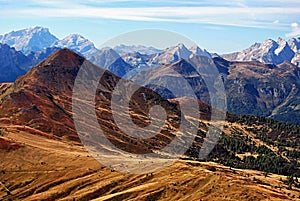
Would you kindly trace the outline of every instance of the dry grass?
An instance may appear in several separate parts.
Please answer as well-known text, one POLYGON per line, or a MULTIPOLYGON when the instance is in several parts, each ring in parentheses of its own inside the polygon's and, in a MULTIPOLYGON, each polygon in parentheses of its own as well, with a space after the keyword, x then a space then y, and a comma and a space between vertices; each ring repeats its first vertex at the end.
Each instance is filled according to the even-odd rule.
POLYGON ((23 145, 18 149, 9 151, 5 149, 0 149, 0 156, 1 160, 0 169, 0 180, 4 186, 0 186, 0 200, 6 200, 10 199, 15 200, 94 200, 206 200, 256 200, 296 200, 300 193, 299 189, 286 190, 286 186, 279 180, 284 176, 270 174, 266 179, 262 172, 250 170, 240 170, 232 169, 213 163, 203 163, 192 161, 179 161, 161 171, 146 175, 140 175, 122 174, 117 172, 113 172, 108 168, 101 165, 86 152, 84 147, 68 142, 45 138, 44 136, 33 135, 23 131, 18 132, 16 128, 12 127, 7 127, 4 138, 15 144, 23 145), (7 190, 8 189, 11 195, 8 195, 7 190))

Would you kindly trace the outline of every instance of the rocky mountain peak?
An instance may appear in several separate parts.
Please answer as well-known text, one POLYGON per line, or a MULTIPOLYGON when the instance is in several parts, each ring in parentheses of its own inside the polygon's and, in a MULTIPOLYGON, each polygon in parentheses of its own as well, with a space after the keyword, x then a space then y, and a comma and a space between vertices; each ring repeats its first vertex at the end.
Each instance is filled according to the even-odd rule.
POLYGON ((99 51, 94 45, 93 43, 84 37, 79 34, 71 34, 67 36, 64 39, 60 40, 53 44, 53 46, 61 48, 67 48, 77 52, 81 54, 88 59, 93 55, 98 53, 99 51))
POLYGON ((297 41, 297 39, 290 39, 287 43, 287 41, 279 37, 276 42, 275 40, 269 39, 266 40, 262 43, 256 43, 251 46, 250 47, 239 52, 223 55, 222 56, 226 59, 233 61, 259 61, 265 63, 281 64, 282 63, 286 61, 292 62, 296 65, 299 61, 299 56, 297 56, 297 52, 300 46, 300 45, 297 41))
POLYGON ((205 56, 210 58, 212 57, 210 53, 205 50, 206 49, 202 50, 199 46, 195 45, 194 45, 189 49, 192 53, 192 54, 200 56, 205 56))
POLYGON ((32 52, 39 51, 51 46, 52 44, 58 40, 55 36, 50 33, 48 28, 40 27, 36 26, 38 27, 33 27, 17 31, 13 31, 2 36, 0 42, 3 43, 7 44, 10 46, 15 48, 16 50, 21 51, 26 54, 32 52))

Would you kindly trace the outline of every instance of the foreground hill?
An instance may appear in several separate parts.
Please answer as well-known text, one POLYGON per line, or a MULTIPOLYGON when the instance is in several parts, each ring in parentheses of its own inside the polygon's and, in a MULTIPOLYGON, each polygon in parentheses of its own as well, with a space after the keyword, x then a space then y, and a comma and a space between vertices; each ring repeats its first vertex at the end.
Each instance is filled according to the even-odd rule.
POLYGON ((13 143, 19 145, 17 149, 0 149, 1 164, 0 183, 0 200, 7 200, 84 200, 203 200, 207 201, 214 200, 220 201, 227 200, 243 200, 247 201, 268 200, 299 200, 300 190, 293 187, 289 191, 287 183, 285 184, 286 177, 275 174, 268 174, 267 178, 263 172, 248 170, 244 170, 226 167, 215 163, 184 160, 179 161, 164 170, 150 174, 138 175, 124 174, 116 172, 112 172, 109 168, 103 166, 90 156, 83 148, 72 143, 68 143, 50 139, 20 131, 17 127, 10 127, 4 132, 5 138, 10 138, 13 143))
MULTIPOLYGON (((181 159, 166 169, 143 175, 122 174, 101 165, 87 153, 85 149, 81 144, 74 126, 72 108, 72 91, 76 76, 83 63, 91 68, 91 74, 104 73, 96 92, 95 105, 98 121, 107 138, 117 147, 124 151, 137 154, 152 153, 166 146, 176 135, 181 121, 196 122, 187 114, 181 114, 178 104, 179 99, 166 99, 151 90, 142 87, 133 96, 130 103, 131 117, 135 124, 144 127, 149 125, 149 108, 158 104, 164 108, 168 117, 162 130, 153 137, 145 140, 141 140, 128 135, 121 130, 115 123, 111 109, 111 96, 120 78, 109 72, 88 62, 82 57, 67 49, 58 51, 17 80, 14 84, 2 84, 0 88, 0 125, 1 129, 0 138, 1 169, 0 178, 0 195, 3 199, 24 200, 60 199, 65 200, 89 200, 93 199, 104 200, 129 200, 135 198, 139 200, 197 200, 225 199, 232 200, 296 200, 300 194, 299 185, 295 177, 300 175, 299 170, 300 141, 299 136, 300 128, 294 125, 282 123, 261 117, 229 115, 218 145, 205 161, 200 162, 197 158, 210 124, 210 117, 211 109, 209 105, 199 102, 201 117, 197 135, 191 147, 181 159), (212 161, 227 165, 227 167, 217 164, 207 161, 212 161), (247 168, 247 170, 237 170, 232 167, 247 168)), ((164 68, 172 68, 181 71, 187 63, 183 61, 178 61, 177 65, 165 65, 164 68)), ((97 156, 101 159, 110 156, 104 154, 97 156)), ((183 97, 184 101, 190 100, 183 97)), ((124 113, 119 113, 122 118, 124 113)), ((193 113, 198 111, 189 111, 193 113)))

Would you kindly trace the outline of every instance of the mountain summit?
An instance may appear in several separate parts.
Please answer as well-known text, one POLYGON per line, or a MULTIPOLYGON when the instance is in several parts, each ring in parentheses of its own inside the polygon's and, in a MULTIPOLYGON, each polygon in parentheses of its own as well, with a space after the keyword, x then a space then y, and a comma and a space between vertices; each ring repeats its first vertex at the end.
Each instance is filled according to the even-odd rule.
POLYGON ((191 51, 187 49, 185 45, 182 43, 180 43, 176 46, 168 48, 161 52, 156 54, 155 55, 149 62, 150 64, 151 62, 150 66, 155 65, 165 64, 169 64, 177 61, 181 59, 185 59, 189 58, 192 53, 191 51))
POLYGON ((72 119, 72 108, 71 104, 72 90, 77 73, 85 59, 73 52, 67 49, 63 49, 56 52, 48 58, 31 69, 23 76, 19 77, 7 92, 0 96, 0 119, 3 118, 10 117, 15 125, 26 125, 41 131, 59 136, 65 135, 68 136, 76 136, 72 119))
POLYGON ((25 54, 32 52, 40 51, 46 48, 51 46, 52 44, 58 40, 55 36, 50 33, 48 28, 39 27, 37 26, 38 27, 33 27, 17 31, 13 31, 4 35, 4 36, 0 37, 0 43, 6 44, 10 46, 15 48, 16 50, 21 51, 25 54))
POLYGON ((71 34, 66 37, 65 38, 54 43, 53 46, 61 48, 67 48, 77 52, 81 54, 87 58, 88 59, 92 57, 90 56, 97 54, 99 51, 94 45, 92 42, 82 36, 78 34, 71 34))
POLYGON ((196 45, 192 46, 189 50, 195 55, 201 56, 205 56, 211 58, 212 58, 211 54, 204 49, 203 51, 200 47, 199 47, 196 45))

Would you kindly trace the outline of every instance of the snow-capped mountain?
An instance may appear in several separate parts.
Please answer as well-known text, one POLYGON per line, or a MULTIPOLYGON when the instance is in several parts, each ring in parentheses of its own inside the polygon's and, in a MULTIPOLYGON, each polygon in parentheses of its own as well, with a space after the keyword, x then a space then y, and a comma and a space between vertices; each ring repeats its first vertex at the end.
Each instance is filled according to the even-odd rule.
POLYGON ((54 47, 63 48, 67 48, 77 52, 81 54, 88 59, 92 57, 94 55, 98 53, 99 53, 99 51, 94 45, 92 42, 82 36, 78 34, 71 34, 69 35, 63 39, 55 42, 53 45, 54 47))
POLYGON ((168 48, 165 50, 159 53, 155 54, 155 55, 148 63, 149 66, 154 66, 164 64, 169 64, 177 61, 180 59, 185 59, 189 58, 192 54, 192 52, 186 48, 187 47, 183 44, 181 43, 176 46, 168 48))
POLYGON ((123 76, 128 72, 134 68, 123 60, 118 53, 111 48, 104 48, 96 54, 90 57, 92 58, 88 59, 93 63, 107 69, 115 74, 119 76, 123 76))
POLYGON ((58 40, 56 37, 49 32, 48 28, 38 27, 32 27, 30 28, 24 29, 17 31, 13 31, 4 35, 0 37, 0 43, 6 44, 10 46, 10 47, 14 47, 17 51, 21 51, 25 54, 32 52, 40 51, 46 48, 51 46, 52 44, 58 40))
POLYGON ((148 64, 149 61, 152 57, 152 55, 142 54, 138 52, 134 53, 129 53, 122 56, 123 60, 132 66, 136 68, 142 68, 144 69, 149 67, 148 64))
POLYGON ((295 53, 299 51, 300 49, 300 38, 292 38, 288 40, 288 44, 295 53))
POLYGON ((199 56, 205 56, 211 58, 212 58, 211 54, 205 50, 203 50, 196 45, 192 46, 189 50, 183 43, 179 43, 177 46, 171 47, 164 50, 159 53, 155 54, 148 62, 149 67, 150 66, 154 66, 164 64, 169 64, 177 61, 181 59, 186 59, 191 58, 191 57, 196 55, 199 56))
POLYGON ((275 55, 277 55, 280 60, 281 58, 281 62, 279 63, 283 63, 285 61, 291 61, 293 58, 295 54, 295 53, 288 44, 288 42, 280 38, 277 41, 278 46, 276 50, 274 51, 275 55))
POLYGON ((199 47, 196 45, 192 46, 189 50, 193 53, 192 54, 200 56, 205 56, 211 58, 212 58, 212 55, 204 49, 203 51, 200 47, 199 47))
POLYGON ((149 55, 152 54, 158 53, 162 50, 159 50, 155 48, 150 46, 150 47, 145 46, 141 45, 126 45, 123 44, 116 46, 113 48, 119 55, 123 55, 131 53, 137 53, 149 55))
POLYGON ((250 47, 240 52, 236 52, 234 53, 222 55, 224 58, 233 61, 259 61, 265 63, 281 64, 282 63, 286 61, 293 62, 294 64, 298 64, 297 61, 299 62, 299 52, 300 42, 299 44, 300 39, 298 38, 299 39, 294 38, 287 41, 279 37, 277 41, 271 40, 273 39, 268 39, 262 43, 256 43, 250 47))
POLYGON ((291 38, 288 42, 288 43, 291 48, 295 53, 295 55, 291 61, 293 63, 298 66, 300 66, 300 38, 291 38))

